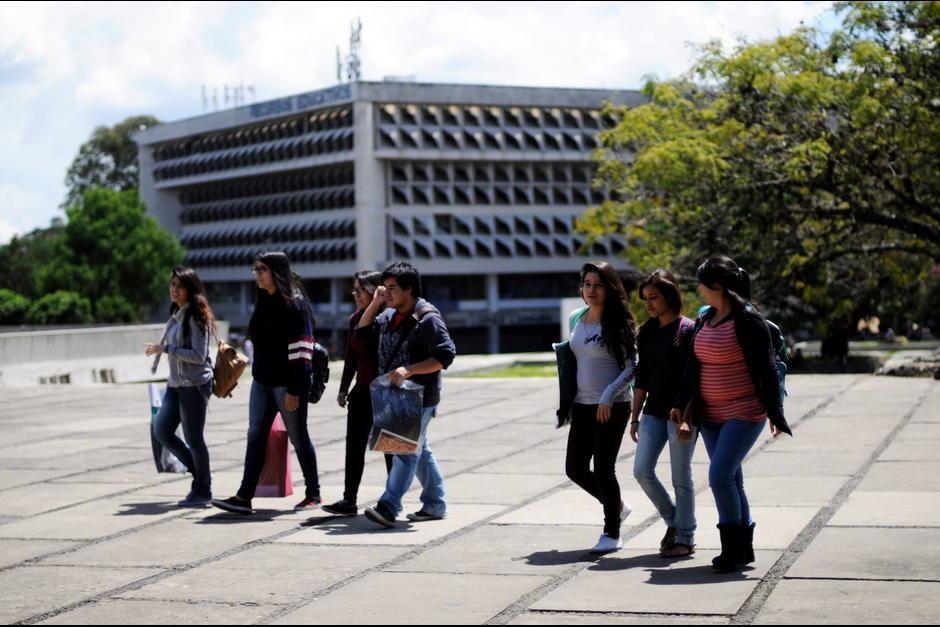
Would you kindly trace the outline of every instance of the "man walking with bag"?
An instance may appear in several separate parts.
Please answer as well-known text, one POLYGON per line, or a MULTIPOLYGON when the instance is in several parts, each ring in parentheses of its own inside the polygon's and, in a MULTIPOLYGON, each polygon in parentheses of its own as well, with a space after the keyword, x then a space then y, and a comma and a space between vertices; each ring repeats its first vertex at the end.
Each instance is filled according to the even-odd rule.
POLYGON ((439 311, 421 297, 421 280, 417 269, 405 262, 398 262, 386 268, 382 275, 382 285, 376 291, 373 301, 361 318, 355 334, 364 342, 378 337, 380 373, 388 373, 392 384, 399 385, 407 378, 424 387, 420 448, 417 455, 395 455, 384 492, 375 507, 367 508, 364 514, 372 521, 389 528, 394 527, 396 518, 402 508, 402 501, 416 474, 423 488, 421 495, 422 509, 407 518, 414 522, 443 519, 446 513, 443 477, 427 441, 427 429, 440 401, 441 371, 453 363, 456 349, 439 311), (385 311, 378 314, 383 303, 388 307, 385 311))

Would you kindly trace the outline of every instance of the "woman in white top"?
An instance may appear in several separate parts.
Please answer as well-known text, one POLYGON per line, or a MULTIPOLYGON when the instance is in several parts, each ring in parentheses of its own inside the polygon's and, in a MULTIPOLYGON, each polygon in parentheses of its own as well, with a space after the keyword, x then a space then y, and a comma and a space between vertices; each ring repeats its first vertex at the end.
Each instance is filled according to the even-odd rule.
POLYGON ((621 549, 620 526, 631 510, 622 500, 615 469, 616 460, 628 424, 632 399, 632 387, 637 361, 635 323, 621 279, 612 266, 604 261, 584 264, 581 273, 581 295, 588 307, 575 313, 570 346, 576 358, 578 391, 572 411, 565 470, 569 478, 602 503, 605 521, 604 532, 591 552, 604 553, 621 549))

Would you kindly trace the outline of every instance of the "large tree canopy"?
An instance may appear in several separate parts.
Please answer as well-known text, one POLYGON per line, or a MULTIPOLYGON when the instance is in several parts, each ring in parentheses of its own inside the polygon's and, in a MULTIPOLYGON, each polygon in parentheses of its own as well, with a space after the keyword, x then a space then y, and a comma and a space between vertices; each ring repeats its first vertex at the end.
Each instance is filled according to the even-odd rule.
POLYGON ((143 127, 150 127, 161 123, 154 117, 147 114, 128 118, 113 127, 98 126, 94 131, 90 139, 81 146, 66 175, 67 197, 65 205, 72 205, 80 200, 85 191, 96 187, 112 189, 118 191, 137 190, 139 181, 138 147, 131 137, 143 127))
POLYGON ((676 81, 650 82, 645 89, 649 103, 632 109, 614 109, 621 121, 602 135, 598 184, 610 189, 614 199, 589 211, 580 224, 589 234, 625 233, 630 241, 628 255, 639 268, 670 267, 687 274, 708 254, 728 253, 756 275, 760 300, 778 309, 809 303, 828 315, 848 318, 889 284, 905 294, 915 289, 940 254, 940 2, 850 2, 836 6, 845 19, 842 28, 829 35, 805 27, 769 42, 742 43, 728 53, 718 42, 704 45, 690 73, 676 81))

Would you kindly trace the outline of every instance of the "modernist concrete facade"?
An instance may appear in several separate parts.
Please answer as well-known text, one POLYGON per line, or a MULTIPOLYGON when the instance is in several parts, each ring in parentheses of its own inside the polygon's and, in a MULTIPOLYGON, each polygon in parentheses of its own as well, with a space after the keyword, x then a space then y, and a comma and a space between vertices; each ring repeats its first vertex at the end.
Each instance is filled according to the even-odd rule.
POLYGON ((586 259, 605 258, 627 269, 619 257, 625 242, 613 237, 585 250, 572 221, 605 197, 592 187, 593 167, 589 156, 597 144, 597 132, 613 122, 602 111, 604 101, 634 106, 642 101, 639 92, 381 82, 357 82, 161 125, 139 134, 142 197, 161 224, 178 236, 188 252, 186 263, 197 269, 208 286, 214 307, 237 329, 247 324, 253 298, 249 265, 259 249, 284 249, 308 285, 316 304, 321 339, 338 343, 353 303, 349 295, 351 275, 360 269, 380 269, 392 259, 412 261, 426 278, 426 294, 445 313, 462 353, 545 349, 558 335, 559 301, 576 290, 578 268, 586 259))

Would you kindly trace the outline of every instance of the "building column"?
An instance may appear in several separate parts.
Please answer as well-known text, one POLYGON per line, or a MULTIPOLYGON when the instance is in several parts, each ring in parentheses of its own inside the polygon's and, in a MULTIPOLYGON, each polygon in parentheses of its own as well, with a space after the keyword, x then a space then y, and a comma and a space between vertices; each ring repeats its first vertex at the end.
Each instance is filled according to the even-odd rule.
POLYGON ((242 281, 240 284, 240 313, 243 318, 247 317, 249 313, 248 310, 248 292, 250 287, 249 283, 242 281))
POLYGON ((342 297, 342 291, 346 282, 344 279, 330 278, 330 310, 333 320, 330 335, 330 342, 332 347, 338 347, 341 340, 341 332, 344 328, 340 321, 340 308, 342 297))
POLYGON ((498 354, 500 351, 500 329, 498 321, 499 303, 499 290, 498 275, 494 273, 486 275, 486 285, 488 309, 487 307, 489 321, 488 326, 488 350, 490 354, 498 354))

